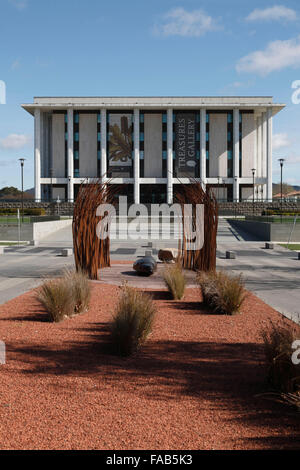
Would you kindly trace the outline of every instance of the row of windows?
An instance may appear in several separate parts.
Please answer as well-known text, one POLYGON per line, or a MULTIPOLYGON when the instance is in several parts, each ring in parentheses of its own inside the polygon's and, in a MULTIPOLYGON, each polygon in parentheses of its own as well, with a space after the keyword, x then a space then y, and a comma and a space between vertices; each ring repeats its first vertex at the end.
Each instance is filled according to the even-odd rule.
MULTIPOLYGON (((231 177, 233 173, 233 134, 232 130, 233 118, 233 113, 229 112, 227 115, 228 129, 227 137, 228 143, 228 149, 227 153, 228 163, 228 177, 231 177)), ((79 174, 79 113, 74 113, 74 176, 79 174)), ((163 173, 166 173, 167 149, 166 151, 167 143, 167 113, 163 111, 162 116, 163 129, 162 136, 163 150, 162 154, 163 166, 163 173)), ((141 166, 140 171, 141 177, 143 177, 144 169, 144 113, 140 112, 140 162, 141 166)), ((98 174, 100 177, 101 153, 101 114, 97 113, 97 148, 98 174)), ((206 115, 206 148, 207 174, 209 174, 209 112, 206 115)), ((240 172, 241 174, 242 144, 242 115, 241 112, 239 116, 240 120, 240 172)), ((66 153, 67 154, 67 148, 68 134, 67 130, 68 120, 68 116, 65 112, 65 131, 66 153)), ((200 143, 200 134, 199 129, 195 137, 196 143, 200 143)), ((196 152, 196 157, 199 162, 200 160, 200 145, 196 152)), ((200 113, 196 113, 196 121, 198 125, 200 122, 200 113)), ((176 111, 173 115, 173 123, 176 123, 176 111)), ((175 139, 174 125, 173 128, 173 144, 175 139)), ((173 159, 176 160, 176 154, 173 150, 173 159)), ((199 166, 196 170, 196 173, 199 173, 199 166)), ((132 150, 132 160, 134 157, 134 153, 132 150)), ((66 156, 66 167, 67 165, 67 155, 66 156)), ((109 114, 108 116, 108 126, 109 124, 109 114)), ((133 131, 133 122, 132 124, 132 133, 133 131)))

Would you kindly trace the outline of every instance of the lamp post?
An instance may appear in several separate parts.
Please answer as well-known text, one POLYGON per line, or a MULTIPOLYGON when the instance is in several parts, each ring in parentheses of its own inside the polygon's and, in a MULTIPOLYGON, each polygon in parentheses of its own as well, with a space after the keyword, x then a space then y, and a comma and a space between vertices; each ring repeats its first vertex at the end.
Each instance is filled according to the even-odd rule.
POLYGON ((255 200, 255 175, 256 169, 254 168, 250 171, 252 171, 253 183, 253 214, 254 216, 255 200))
POLYGON ((21 192, 22 190, 21 199, 21 206, 22 218, 22 222, 24 222, 24 163, 26 159, 24 158, 19 158, 20 163, 21 167, 21 192))
POLYGON ((283 166, 285 159, 283 158, 279 158, 278 160, 280 164, 281 172, 281 211, 282 213, 283 197, 283 166))

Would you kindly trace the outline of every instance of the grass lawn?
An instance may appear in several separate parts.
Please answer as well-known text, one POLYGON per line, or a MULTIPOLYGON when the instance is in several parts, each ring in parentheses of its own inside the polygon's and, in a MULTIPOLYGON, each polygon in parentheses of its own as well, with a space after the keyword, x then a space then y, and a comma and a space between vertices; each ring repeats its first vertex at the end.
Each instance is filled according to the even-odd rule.
MULTIPOLYGON (((14 216, 0 216, 0 224, 3 223, 8 223, 17 224, 18 222, 18 218, 14 216)), ((23 221, 23 223, 30 223, 30 217, 28 216, 24 216, 23 221)))
MULTIPOLYGON (((19 244, 18 242, 0 242, 0 246, 14 246, 19 244)), ((19 243, 21 244, 19 245, 24 245, 24 243, 19 243)))
POLYGON ((289 248, 288 249, 296 251, 300 251, 300 244, 281 244, 279 245, 285 248, 289 248))

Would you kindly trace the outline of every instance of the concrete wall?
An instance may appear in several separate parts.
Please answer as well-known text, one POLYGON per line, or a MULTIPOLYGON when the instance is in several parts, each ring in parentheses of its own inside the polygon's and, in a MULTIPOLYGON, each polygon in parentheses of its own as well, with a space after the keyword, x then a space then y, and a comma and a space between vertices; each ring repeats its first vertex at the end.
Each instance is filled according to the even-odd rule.
POLYGON ((79 161, 80 177, 97 177, 97 114, 79 114, 79 161))
POLYGON ((210 123, 209 127, 210 139, 209 164, 209 177, 227 177, 227 114, 210 114, 210 123))
POLYGON ((53 114, 52 119, 52 151, 53 173, 53 177, 65 177, 65 133, 64 114, 53 114))
MULTIPOLYGON (((273 223, 253 221, 245 221, 239 220, 229 219, 229 222, 232 226, 254 235, 261 241, 288 242, 293 225, 294 224, 287 224, 273 223)), ((291 242, 300 242, 300 224, 296 224, 292 235, 291 242)))
POLYGON ((72 219, 66 219, 68 220, 63 220, 47 222, 40 222, 32 224, 33 226, 33 236, 32 240, 38 241, 42 240, 48 235, 68 226, 72 226, 72 219))
MULTIPOLYGON (((43 240, 46 236, 59 230, 65 227, 72 225, 72 218, 67 220, 59 220, 53 221, 23 224, 21 226, 20 237, 20 241, 33 241, 31 240, 39 241, 43 240)), ((18 241, 18 227, 15 223, 14 225, 0 225, 0 241, 18 241)))
MULTIPOLYGON (((253 188, 241 188, 241 192, 242 200, 246 200, 253 201, 253 188)), ((256 192, 255 194, 255 199, 256 197, 256 192)))
POLYGON ((155 114, 145 113, 144 118, 144 177, 162 177, 162 114, 155 114))
POLYGON ((255 125, 254 114, 242 114, 242 139, 243 137, 242 144, 242 177, 252 177, 252 168, 256 168, 254 160, 255 133, 256 130, 255 125))

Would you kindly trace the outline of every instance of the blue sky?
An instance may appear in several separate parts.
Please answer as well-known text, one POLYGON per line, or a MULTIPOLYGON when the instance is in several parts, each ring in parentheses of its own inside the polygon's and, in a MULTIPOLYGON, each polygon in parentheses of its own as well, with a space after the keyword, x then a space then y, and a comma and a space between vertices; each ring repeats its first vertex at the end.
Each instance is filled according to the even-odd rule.
POLYGON ((53 96, 192 95, 206 96, 237 95, 273 95, 276 102, 287 103, 287 108, 274 118, 274 182, 279 180, 278 156, 287 157, 284 172, 284 180, 292 184, 300 184, 300 105, 292 103, 292 83, 300 78, 300 5, 298 1, 279 1, 211 0, 207 1, 185 0, 150 0, 115 0, 111 2, 99 0, 0 0, 0 79, 6 83, 6 104, 0 104, 0 187, 8 185, 21 186, 18 158, 25 157, 25 188, 33 187, 33 118, 20 107, 21 103, 32 102, 34 96, 53 96))

